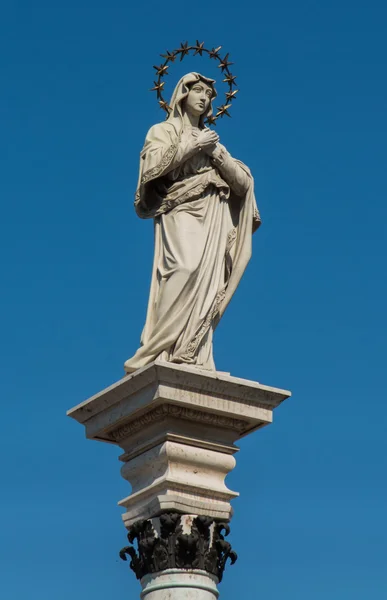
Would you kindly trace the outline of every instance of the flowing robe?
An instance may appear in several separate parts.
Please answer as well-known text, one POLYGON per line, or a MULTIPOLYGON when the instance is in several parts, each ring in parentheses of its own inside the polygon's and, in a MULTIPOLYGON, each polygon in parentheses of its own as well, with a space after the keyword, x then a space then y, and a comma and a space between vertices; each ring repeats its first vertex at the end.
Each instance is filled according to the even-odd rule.
POLYGON ((125 363, 126 372, 132 372, 158 358, 169 362, 193 364, 203 369, 215 369, 212 350, 213 332, 236 288, 251 255, 251 238, 260 221, 253 190, 253 180, 247 166, 232 158, 225 148, 218 143, 214 157, 210 157, 199 148, 196 138, 197 131, 188 129, 179 132, 179 128, 173 121, 156 125, 149 130, 141 157, 139 186, 136 195, 135 207, 140 218, 155 218, 155 250, 148 310, 140 347, 134 356, 125 363))

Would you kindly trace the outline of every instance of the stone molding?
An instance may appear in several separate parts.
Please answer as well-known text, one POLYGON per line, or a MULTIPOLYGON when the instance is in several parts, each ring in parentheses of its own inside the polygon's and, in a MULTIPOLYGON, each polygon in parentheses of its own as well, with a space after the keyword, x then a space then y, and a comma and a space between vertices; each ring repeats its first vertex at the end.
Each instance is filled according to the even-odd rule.
POLYGON ((291 395, 289 391, 264 385, 257 382, 239 378, 217 372, 204 372, 186 365, 176 365, 157 361, 125 377, 68 411, 68 415, 84 425, 93 417, 117 405, 140 392, 144 396, 144 390, 149 390, 150 394, 161 384, 187 391, 200 389, 203 394, 237 401, 239 403, 251 402, 256 406, 272 410, 291 395))
POLYGON ((124 560, 130 557, 130 567, 135 573, 137 578, 141 579, 147 575, 164 571, 168 569, 197 570, 205 571, 215 576, 221 582, 227 561, 234 565, 237 559, 237 555, 225 538, 229 533, 230 529, 228 523, 219 522, 207 516, 183 515, 173 512, 163 514, 156 519, 138 521, 129 529, 128 538, 131 545, 123 548, 120 552, 120 557, 124 560), (132 544, 137 541, 137 550, 132 544))
POLYGON ((221 522, 229 520, 232 516, 231 500, 239 494, 227 488, 225 478, 235 465, 233 454, 239 449, 234 445, 239 439, 271 423, 274 409, 291 395, 288 391, 263 385, 257 382, 231 376, 223 372, 202 371, 192 366, 174 364, 156 361, 115 383, 69 411, 68 415, 85 426, 86 438, 116 444, 124 451, 120 458, 123 464, 122 474, 132 487, 132 493, 118 503, 125 511, 122 517, 125 525, 129 530, 135 522, 150 519, 167 512, 206 516, 221 522))
POLYGON ((157 407, 128 423, 110 431, 108 433, 117 443, 142 429, 146 426, 163 418, 169 416, 203 423, 217 427, 235 430, 240 434, 244 432, 247 427, 246 421, 232 418, 208 412, 204 412, 185 407, 172 404, 165 404, 157 407))
POLYGON ((128 528, 136 521, 146 519, 166 511, 162 510, 157 513, 149 514, 149 508, 153 503, 153 499, 167 495, 180 497, 179 505, 174 508, 175 512, 190 514, 210 515, 222 520, 230 518, 231 511, 230 500, 239 495, 227 487, 225 480, 228 473, 234 468, 236 463, 235 459, 231 454, 171 441, 167 441, 152 447, 122 464, 121 474, 132 486, 131 495, 123 499, 118 503, 126 509, 123 517, 125 524, 128 528), (214 514, 206 512, 206 506, 210 500, 213 510, 219 508, 219 512, 214 514), (192 499, 196 502, 197 509, 192 510, 192 499))

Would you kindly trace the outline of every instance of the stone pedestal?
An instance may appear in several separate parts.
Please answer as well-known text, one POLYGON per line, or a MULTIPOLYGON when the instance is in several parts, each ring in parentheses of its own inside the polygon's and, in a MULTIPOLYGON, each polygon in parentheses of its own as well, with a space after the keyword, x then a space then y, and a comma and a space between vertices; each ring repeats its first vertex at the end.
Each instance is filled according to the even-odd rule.
MULTIPOLYGON (((169 598, 211 600, 216 597, 216 582, 221 578, 226 560, 235 561, 236 556, 222 534, 228 534, 228 522, 233 514, 230 501, 239 494, 225 485, 225 477, 235 466, 236 441, 272 422, 273 409, 290 396, 290 392, 217 372, 201 371, 193 367, 156 361, 117 382, 69 411, 68 415, 84 425, 87 438, 116 444, 123 449, 121 475, 132 484, 132 493, 118 503, 124 508, 123 520, 131 543, 137 540, 138 551, 132 545, 122 550, 121 557, 131 556, 131 566, 143 585, 142 598, 156 600, 156 590, 168 589, 169 598), (196 586, 187 584, 194 581, 196 586)), ((164 596, 157 593, 157 600, 164 596)))

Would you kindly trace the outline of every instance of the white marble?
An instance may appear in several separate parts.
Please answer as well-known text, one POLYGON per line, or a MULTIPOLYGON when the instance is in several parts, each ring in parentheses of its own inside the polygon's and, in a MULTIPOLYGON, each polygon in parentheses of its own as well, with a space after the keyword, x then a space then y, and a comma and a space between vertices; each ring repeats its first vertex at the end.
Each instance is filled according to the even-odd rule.
POLYGON ((233 469, 236 463, 235 458, 228 453, 217 452, 191 445, 187 439, 185 444, 167 441, 148 450, 125 462, 121 470, 121 475, 132 484, 132 494, 118 503, 127 510, 123 516, 124 522, 127 527, 139 518, 147 518, 153 516, 155 509, 153 502, 157 496, 159 503, 156 513, 165 510, 164 506, 165 498, 169 504, 173 503, 171 509, 175 509, 178 501, 179 511, 189 513, 194 512, 228 520, 231 513, 230 500, 239 495, 228 489, 224 482, 227 473, 233 469), (176 499, 172 501, 173 495, 176 499))
POLYGON ((169 569, 159 573, 145 576, 141 581, 142 589, 141 600, 215 600, 219 597, 219 593, 217 589, 217 578, 205 571, 193 570, 169 569))
POLYGON ((119 381, 69 411, 68 415, 84 425, 88 438, 118 444, 122 449, 122 475, 132 486, 132 493, 118 503, 125 509, 123 519, 127 529, 137 520, 149 518, 166 511, 204 515, 223 520, 231 519, 232 511, 230 501, 239 495, 226 486, 225 477, 235 467, 236 440, 272 422, 273 409, 290 396, 290 392, 216 372, 200 371, 193 367, 156 361, 119 381))
POLYGON ((243 162, 232 157, 220 140, 218 133, 204 126, 204 119, 212 116, 212 101, 216 96, 213 80, 194 72, 182 77, 173 92, 168 119, 155 125, 148 131, 141 154, 139 179, 135 202, 136 211, 140 218, 155 218, 155 250, 147 314, 138 351, 123 365, 128 374, 158 359, 215 370, 213 355, 213 333, 241 279, 252 254, 252 235, 261 223, 254 193, 254 182, 251 172, 243 162))

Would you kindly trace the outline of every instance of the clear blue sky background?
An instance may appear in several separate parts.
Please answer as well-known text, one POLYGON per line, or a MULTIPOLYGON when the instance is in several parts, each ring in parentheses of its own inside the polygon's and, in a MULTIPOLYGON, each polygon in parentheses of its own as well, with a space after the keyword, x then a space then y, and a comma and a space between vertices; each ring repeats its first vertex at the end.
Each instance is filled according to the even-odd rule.
MULTIPOLYGON (((164 2, 3 0, 0 19, 1 139, 0 147, 1 347, 1 494, 0 595, 8 600, 72 600, 138 597, 140 586, 117 553, 127 540, 116 502, 130 491, 119 472, 117 448, 84 440, 83 428, 65 417, 66 410, 123 376, 122 362, 136 350, 145 314, 153 250, 152 223, 137 219, 131 206, 137 179, 138 155, 147 129, 163 117, 150 90, 159 53, 199 39, 230 51, 241 90, 229 120, 222 120, 217 130, 231 153, 251 166, 264 223, 254 240, 254 255, 242 282, 216 334, 215 353, 218 369, 293 391, 293 397, 277 410, 274 425, 242 441, 236 470, 228 477, 229 486, 242 494, 235 502, 231 540, 241 558, 221 583, 222 600, 246 599, 339 600, 385 599, 387 594, 386 453, 386 312, 387 8, 383 0, 313 0, 169 4, 164 2)), ((187 60, 171 69, 168 92, 185 71, 198 70, 221 79, 214 63, 200 58, 187 60)))

